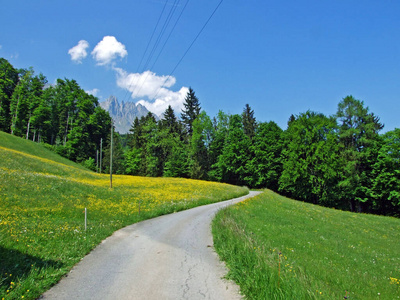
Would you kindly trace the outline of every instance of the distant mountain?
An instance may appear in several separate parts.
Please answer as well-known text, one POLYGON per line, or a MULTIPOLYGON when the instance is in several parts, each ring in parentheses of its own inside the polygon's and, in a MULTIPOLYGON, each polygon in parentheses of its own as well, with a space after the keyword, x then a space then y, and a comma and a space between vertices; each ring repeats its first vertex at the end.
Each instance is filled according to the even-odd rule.
POLYGON ((116 131, 120 133, 120 134, 124 134, 128 132, 132 125, 135 118, 138 117, 146 116, 149 112, 146 107, 140 104, 136 104, 132 102, 126 102, 122 101, 121 104, 116 97, 112 96, 103 102, 100 102, 100 105, 104 110, 108 111, 114 122, 115 127, 116 131))

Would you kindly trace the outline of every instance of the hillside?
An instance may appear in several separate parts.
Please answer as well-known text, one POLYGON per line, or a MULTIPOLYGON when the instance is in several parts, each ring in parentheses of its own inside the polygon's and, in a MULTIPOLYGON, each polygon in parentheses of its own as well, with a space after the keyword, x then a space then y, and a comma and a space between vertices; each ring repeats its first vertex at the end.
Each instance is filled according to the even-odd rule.
POLYGON ((141 220, 195 206, 227 199, 248 193, 247 189, 224 184, 173 178, 148 178, 128 176, 113 176, 113 189, 109 189, 109 175, 97 174, 56 155, 38 144, 0 132, 0 298, 12 299, 17 298, 34 299, 59 280, 77 262, 106 237, 119 228, 141 220), (84 223, 84 211, 86 207, 88 212, 87 232, 84 223))
POLYGON ((225 260, 230 270, 229 277, 233 279, 240 285, 242 293, 249 299, 385 299, 389 300, 400 299, 400 219, 387 217, 341 211, 289 199, 267 190, 257 197, 228 208, 217 214, 213 224, 214 245, 221 258, 225 260))

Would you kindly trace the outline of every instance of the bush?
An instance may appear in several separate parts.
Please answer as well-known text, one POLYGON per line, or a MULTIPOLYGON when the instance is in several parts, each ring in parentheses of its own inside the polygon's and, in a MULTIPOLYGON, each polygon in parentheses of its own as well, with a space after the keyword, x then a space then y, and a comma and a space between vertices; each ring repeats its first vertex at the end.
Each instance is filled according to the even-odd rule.
POLYGON ((97 171, 96 168, 96 164, 94 159, 92 158, 88 158, 90 159, 85 160, 82 162, 81 163, 84 167, 88 169, 96 172, 97 171))

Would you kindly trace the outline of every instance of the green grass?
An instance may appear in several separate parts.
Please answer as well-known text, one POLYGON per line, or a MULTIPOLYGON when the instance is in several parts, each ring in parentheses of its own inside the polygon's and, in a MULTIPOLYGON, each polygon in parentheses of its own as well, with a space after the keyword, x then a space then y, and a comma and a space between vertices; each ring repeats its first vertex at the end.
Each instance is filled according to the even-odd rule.
POLYGON ((400 220, 395 218, 345 212, 288 199, 270 191, 264 191, 264 193, 252 199, 220 211, 213 222, 213 231, 215 248, 230 270, 228 276, 239 284, 242 292, 248 299, 345 299, 400 299, 400 220))
POLYGON ((114 176, 113 189, 109 189, 109 175, 94 173, 59 156, 37 144, 0 132, 0 299, 35 299, 55 283, 89 252, 105 238, 118 229, 141 220, 208 203, 215 202, 247 194, 247 189, 224 184, 173 178, 148 178, 128 176, 114 176), (88 229, 84 230, 84 208, 88 208, 88 229))

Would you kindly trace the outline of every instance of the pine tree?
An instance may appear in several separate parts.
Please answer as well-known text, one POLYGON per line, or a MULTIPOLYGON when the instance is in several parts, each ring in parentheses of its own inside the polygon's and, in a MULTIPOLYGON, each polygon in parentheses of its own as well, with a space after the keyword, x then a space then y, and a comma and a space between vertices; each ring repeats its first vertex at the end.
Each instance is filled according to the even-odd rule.
POLYGON ((182 121, 185 126, 189 136, 191 136, 193 131, 193 127, 192 125, 194 120, 199 116, 201 109, 200 104, 198 99, 195 95, 195 93, 191 87, 190 87, 184 102, 184 109, 182 110, 181 117, 182 121))
POLYGON ((128 144, 129 147, 133 148, 137 148, 137 149, 141 148, 142 144, 142 125, 138 117, 135 117, 134 121, 129 131, 128 144))
POLYGON ((174 112, 174 111, 170 105, 169 105, 165 112, 164 111, 163 117, 161 121, 161 124, 163 128, 167 129, 168 132, 171 133, 179 134, 179 124, 174 112))
POLYGON ((242 120, 243 124, 244 132, 250 139, 251 140, 253 139, 256 133, 257 124, 254 116, 254 112, 249 105, 250 104, 246 104, 242 114, 242 120))
POLYGON ((289 128, 290 124, 296 120, 296 118, 292 113, 290 117, 289 118, 289 119, 287 123, 287 124, 289 128))

